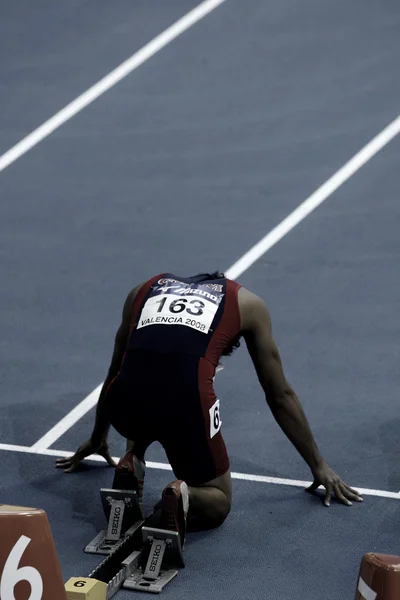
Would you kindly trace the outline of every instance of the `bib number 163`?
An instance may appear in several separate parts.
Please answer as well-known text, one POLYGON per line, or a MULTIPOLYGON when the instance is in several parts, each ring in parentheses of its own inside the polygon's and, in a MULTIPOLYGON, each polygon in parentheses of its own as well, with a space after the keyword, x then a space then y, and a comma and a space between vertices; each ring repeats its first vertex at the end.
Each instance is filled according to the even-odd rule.
POLYGON ((202 299, 190 297, 175 296, 171 294, 163 294, 149 297, 143 307, 138 323, 138 329, 152 325, 182 325, 196 330, 203 333, 207 334, 210 328, 218 308, 218 304, 207 299, 202 299))
POLYGON ((164 297, 161 299, 156 301, 155 304, 158 305, 157 313, 162 313, 164 308, 171 313, 175 314, 180 313, 186 310, 187 313, 194 316, 198 316, 202 315, 205 305, 201 300, 195 299, 188 301, 188 298, 179 298, 172 301, 166 297, 164 297))

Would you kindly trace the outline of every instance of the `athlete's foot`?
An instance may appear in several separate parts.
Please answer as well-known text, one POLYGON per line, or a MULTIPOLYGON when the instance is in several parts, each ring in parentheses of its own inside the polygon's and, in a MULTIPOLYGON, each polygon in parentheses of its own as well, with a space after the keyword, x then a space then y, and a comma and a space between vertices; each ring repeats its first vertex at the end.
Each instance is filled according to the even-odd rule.
POLYGON ((113 483, 113 489, 133 490, 137 492, 138 501, 143 517, 143 495, 145 471, 145 463, 138 458, 133 452, 127 452, 120 460, 116 468, 113 483))
POLYGON ((182 546, 184 546, 186 535, 186 524, 189 507, 189 494, 187 484, 181 480, 176 480, 169 484, 163 491, 161 503, 162 507, 161 522, 161 527, 162 527, 168 530, 179 532, 182 546))

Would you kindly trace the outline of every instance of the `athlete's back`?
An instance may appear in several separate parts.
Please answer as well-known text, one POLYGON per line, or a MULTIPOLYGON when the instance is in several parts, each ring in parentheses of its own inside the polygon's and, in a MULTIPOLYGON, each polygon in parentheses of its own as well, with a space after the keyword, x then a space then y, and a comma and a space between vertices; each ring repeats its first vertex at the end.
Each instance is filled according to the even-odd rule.
POLYGON ((240 318, 238 302, 239 285, 223 276, 203 275, 187 278, 168 273, 154 277, 140 287, 133 301, 130 331, 120 371, 109 387, 107 393, 110 421, 120 434, 133 441, 143 450, 155 440, 162 444, 178 478, 192 484, 202 484, 226 473, 230 465, 221 433, 220 406, 213 387, 213 378, 220 358, 232 345, 240 333, 240 318))
POLYGON ((240 329, 240 318, 238 300, 239 285, 220 274, 202 274, 191 277, 182 277, 167 273, 155 277, 144 283, 135 298, 132 310, 130 335, 126 350, 128 352, 135 350, 166 354, 188 354, 199 358, 204 357, 216 366, 220 357, 238 337, 240 329))

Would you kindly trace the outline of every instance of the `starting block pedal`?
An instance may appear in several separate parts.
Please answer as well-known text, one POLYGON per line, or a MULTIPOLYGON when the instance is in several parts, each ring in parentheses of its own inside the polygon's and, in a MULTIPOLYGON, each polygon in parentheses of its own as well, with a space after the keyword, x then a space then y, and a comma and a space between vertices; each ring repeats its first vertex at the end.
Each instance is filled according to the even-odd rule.
POLYGON ((103 508, 108 524, 107 530, 102 530, 85 548, 85 552, 95 554, 107 555, 119 546, 128 537, 135 533, 143 524, 142 512, 139 506, 136 490, 102 489, 100 491, 103 508))
POLYGON ((143 526, 142 529, 143 547, 138 565, 131 575, 127 578, 123 584, 123 588, 138 591, 156 593, 160 593, 167 583, 168 583, 177 575, 178 571, 177 567, 185 567, 181 542, 179 533, 177 532, 143 526))

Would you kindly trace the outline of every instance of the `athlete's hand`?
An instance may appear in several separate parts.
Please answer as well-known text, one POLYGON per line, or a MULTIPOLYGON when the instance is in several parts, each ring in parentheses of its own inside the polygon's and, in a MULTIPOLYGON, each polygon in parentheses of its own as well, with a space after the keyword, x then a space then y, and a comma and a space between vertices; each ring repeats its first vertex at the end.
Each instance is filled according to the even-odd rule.
POLYGON ((360 502, 364 501, 359 492, 349 487, 325 462, 323 465, 313 471, 314 481, 312 485, 305 490, 311 493, 315 492, 320 485, 326 488, 326 492, 324 502, 325 506, 330 506, 331 499, 333 492, 338 501, 348 506, 352 505, 352 501, 360 502))
POLYGON ((105 458, 108 464, 113 467, 116 467, 116 464, 110 455, 109 448, 107 441, 103 441, 98 445, 94 445, 91 440, 89 440, 82 444, 72 456, 64 458, 58 458, 56 461, 56 468, 64 468, 64 472, 69 473, 75 470, 83 459, 92 454, 96 453, 105 458))

